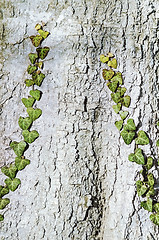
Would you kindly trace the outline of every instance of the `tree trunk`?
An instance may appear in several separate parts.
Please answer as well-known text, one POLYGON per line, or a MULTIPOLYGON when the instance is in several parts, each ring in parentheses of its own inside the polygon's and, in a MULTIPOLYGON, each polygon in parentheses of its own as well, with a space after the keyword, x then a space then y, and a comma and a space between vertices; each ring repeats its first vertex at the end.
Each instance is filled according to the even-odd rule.
MULTIPOLYGON (((51 47, 46 61, 44 70, 46 77, 41 88, 43 93, 41 101, 36 105, 43 110, 42 116, 34 123, 33 128, 39 132, 40 136, 29 148, 26 152, 26 157, 31 160, 31 164, 18 174, 22 184, 15 192, 7 194, 11 201, 5 211, 5 218, 1 225, 0 239, 15 240, 39 239, 52 240, 100 240, 143 240, 158 239, 158 228, 150 221, 148 212, 140 208, 140 200, 136 193, 135 182, 141 167, 128 161, 128 156, 133 150, 133 144, 126 146, 114 124, 118 117, 112 110, 113 103, 110 97, 110 93, 105 84, 101 74, 104 66, 99 60, 99 55, 110 51, 115 54, 118 62, 118 70, 124 75, 124 84, 132 100, 129 113, 135 120, 136 125, 140 124, 142 130, 147 131, 153 143, 150 147, 143 148, 147 154, 158 155, 155 146, 158 103, 158 64, 159 54, 157 34, 157 1, 143 0, 74 0, 70 1, 58 0, 14 0, 0 0, 0 54, 1 100, 2 104, 1 121, 1 166, 14 161, 15 155, 8 143, 12 140, 18 141, 23 140, 18 123, 19 116, 27 116, 25 108, 21 102, 21 97, 27 97, 30 89, 25 86, 26 70, 29 63, 28 54, 35 50, 30 41, 27 37, 35 34, 34 26, 42 21, 46 23, 46 30, 52 33, 45 41, 45 46, 51 47)), ((4 177, 1 173, 1 183, 4 177)))

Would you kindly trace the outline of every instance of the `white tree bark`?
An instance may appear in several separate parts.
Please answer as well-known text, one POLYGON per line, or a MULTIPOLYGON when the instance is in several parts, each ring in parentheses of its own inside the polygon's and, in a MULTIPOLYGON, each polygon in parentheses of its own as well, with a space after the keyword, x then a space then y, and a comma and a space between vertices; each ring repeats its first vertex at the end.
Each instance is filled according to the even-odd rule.
MULTIPOLYGON (((50 47, 50 52, 45 63, 44 71, 46 76, 41 88, 43 93, 41 101, 36 105, 43 110, 42 116, 35 122, 32 129, 38 130, 40 136, 30 147, 26 153, 27 158, 31 159, 31 164, 17 174, 22 183, 18 190, 9 194, 11 202, 5 211, 5 220, 1 224, 0 239, 11 240, 100 240, 158 240, 158 229, 149 219, 149 214, 140 208, 140 200, 137 196, 135 189, 135 180, 141 168, 128 161, 128 156, 133 150, 133 145, 126 146, 120 136, 118 131, 114 125, 117 115, 113 112, 110 94, 101 75, 103 66, 99 61, 99 55, 110 51, 115 54, 118 61, 118 69, 124 75, 124 83, 132 100, 130 110, 130 116, 134 118, 136 125, 141 124, 141 129, 147 132, 152 140, 152 146, 143 148, 147 154, 157 155, 155 147, 157 111, 158 107, 158 61, 159 57, 157 23, 157 1, 143 0, 74 0, 70 1, 60 0, 0 0, 0 55, 1 101, 2 105, 1 116, 1 166, 13 162, 15 157, 14 153, 9 147, 10 140, 22 141, 21 131, 17 124, 19 116, 27 116, 26 111, 21 102, 21 97, 27 97, 29 90, 25 87, 26 69, 29 62, 27 55, 35 49, 27 37, 35 34, 34 26, 42 21, 46 23, 46 30, 51 32, 44 45, 50 47)), ((5 177, 1 173, 1 183, 5 177)))

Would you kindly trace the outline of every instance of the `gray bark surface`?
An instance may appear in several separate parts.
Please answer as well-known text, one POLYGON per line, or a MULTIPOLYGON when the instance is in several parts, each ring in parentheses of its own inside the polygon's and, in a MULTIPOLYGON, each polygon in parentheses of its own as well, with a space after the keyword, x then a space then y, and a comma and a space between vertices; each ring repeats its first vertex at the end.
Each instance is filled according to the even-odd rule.
MULTIPOLYGON (((141 129, 149 133, 153 145, 143 148, 147 154, 158 155, 155 147, 156 135, 156 124, 158 107, 158 68, 159 50, 158 46, 157 1, 143 0, 107 0, 74 0, 70 1, 58 0, 0 0, 0 67, 1 89, 1 124, 0 128, 1 140, 1 157, 0 166, 13 162, 16 154, 8 147, 11 140, 19 141, 23 139, 18 124, 19 116, 27 117, 26 110, 21 101, 21 97, 27 97, 30 89, 25 86, 24 81, 27 76, 26 70, 29 63, 28 54, 35 50, 27 36, 35 34, 34 26, 42 21, 47 24, 45 29, 52 33, 43 43, 51 49, 45 62, 44 72, 46 77, 40 89, 43 93, 41 101, 36 104, 43 112, 42 116, 34 123, 32 130, 37 130, 40 136, 29 148, 25 155, 32 163, 17 175, 22 183, 18 190, 8 194, 11 202, 5 210, 5 220, 1 224, 0 239, 7 240, 130 240, 158 240, 158 229, 149 219, 149 213, 140 208, 140 201, 135 190, 135 182, 141 167, 128 161, 128 156, 134 149, 133 144, 126 146, 120 136, 114 124, 118 119, 112 108, 113 103, 110 97, 110 93, 105 84, 101 73, 104 66, 99 60, 99 55, 110 51, 115 54, 118 61, 118 70, 124 75, 124 84, 132 100, 129 110, 130 116, 134 118, 136 125, 140 123, 141 129)), ((5 177, 1 173, 0 185, 5 177)))

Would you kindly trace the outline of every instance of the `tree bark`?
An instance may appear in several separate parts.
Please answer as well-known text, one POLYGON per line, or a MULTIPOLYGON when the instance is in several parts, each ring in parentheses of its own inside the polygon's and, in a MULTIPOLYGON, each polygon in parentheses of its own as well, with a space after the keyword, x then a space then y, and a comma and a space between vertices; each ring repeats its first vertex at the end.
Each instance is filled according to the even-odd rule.
MULTIPOLYGON (((41 88, 43 93, 41 101, 36 104, 43 112, 42 116, 34 123, 33 128, 39 132, 40 136, 29 148, 25 156, 31 160, 31 164, 17 174, 22 183, 18 190, 8 194, 11 202, 5 211, 5 220, 1 224, 0 239, 15 240, 31 240, 35 239, 56 240, 100 240, 149 240, 158 239, 158 228, 150 221, 148 213, 140 208, 140 199, 136 195, 135 182, 141 167, 128 161, 128 155, 133 151, 134 145, 126 146, 114 124, 118 116, 113 112, 110 94, 101 75, 104 65, 99 62, 99 55, 109 52, 115 53, 118 63, 118 70, 123 73, 125 87, 132 100, 129 110, 130 116, 135 119, 135 123, 140 125, 142 130, 146 131, 152 140, 150 147, 143 148, 147 154, 152 154, 157 158, 157 152, 155 147, 158 104, 158 61, 159 57, 158 36, 157 1, 143 0, 91 0, 74 0, 70 1, 58 0, 14 0, 0 0, 0 48, 1 106, 1 166, 13 162, 15 157, 13 150, 8 147, 11 140, 19 141, 23 139, 18 124, 19 116, 27 117, 26 110, 21 102, 21 97, 27 97, 30 89, 25 86, 26 70, 29 63, 28 54, 35 50, 27 36, 35 34, 34 26, 42 21, 46 23, 46 28, 51 34, 45 41, 45 45, 51 48, 45 64, 44 70, 46 77, 41 88)), ((1 173, 1 183, 5 177, 1 173)))

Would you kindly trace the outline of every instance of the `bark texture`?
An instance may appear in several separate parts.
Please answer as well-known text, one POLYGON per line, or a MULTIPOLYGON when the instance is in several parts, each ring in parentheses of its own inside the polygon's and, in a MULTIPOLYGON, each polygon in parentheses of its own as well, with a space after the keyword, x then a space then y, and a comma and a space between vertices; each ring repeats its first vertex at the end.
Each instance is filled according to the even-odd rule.
MULTIPOLYGON (((99 55, 110 51, 115 54, 119 64, 118 70, 122 72, 125 79, 124 83, 132 100, 130 111, 130 116, 134 118, 136 125, 140 124, 142 130, 147 131, 152 141, 151 147, 143 148, 147 154, 158 155, 155 148, 156 134, 155 124, 157 119, 158 103, 158 61, 159 57, 158 38, 157 0, 153 1, 147 0, 74 0, 70 1, 58 0, 0 0, 0 49, 1 109, 1 166, 13 162, 15 157, 14 153, 9 147, 10 140, 18 141, 22 140, 21 132, 18 126, 18 119, 21 114, 24 118, 27 114, 21 102, 21 97, 27 97, 29 90, 25 87, 26 69, 29 62, 27 55, 35 49, 27 37, 35 33, 34 26, 42 21, 47 24, 46 29, 52 33, 43 44, 50 47, 50 52, 45 63, 44 70, 46 77, 41 88, 43 95, 41 101, 36 105, 43 110, 42 116, 35 122, 32 129, 38 130, 40 136, 30 147, 25 156, 31 160, 31 164, 17 174, 22 183, 19 189, 9 195, 11 202, 5 212, 5 221, 1 223, 0 239, 7 240, 130 240, 158 240, 158 227, 154 226, 149 219, 149 214, 140 208, 140 201, 135 191, 135 180, 141 168, 128 161, 128 155, 133 151, 134 145, 126 146, 120 136, 114 124, 117 116, 112 109, 113 104, 108 90, 101 75, 103 66, 99 61, 99 55)), ((5 177, 1 174, 1 182, 5 177)))

